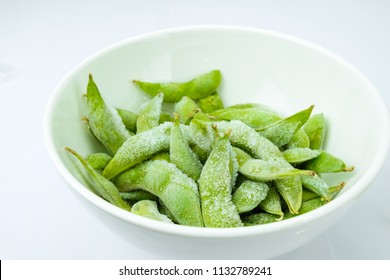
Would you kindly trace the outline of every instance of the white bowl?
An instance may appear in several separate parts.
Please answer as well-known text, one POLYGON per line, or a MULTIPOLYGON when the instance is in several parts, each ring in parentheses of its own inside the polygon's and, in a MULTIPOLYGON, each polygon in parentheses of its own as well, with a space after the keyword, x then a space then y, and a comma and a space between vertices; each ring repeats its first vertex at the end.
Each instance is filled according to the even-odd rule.
POLYGON ((387 153, 389 145, 389 115, 379 94, 370 82, 352 66, 332 53, 312 44, 299 39, 269 31, 238 27, 213 27, 181 28, 156 32, 120 42, 93 55, 78 65, 63 79, 55 90, 48 104, 45 119, 45 138, 49 153, 57 169, 83 204, 88 208, 111 229, 135 245, 172 258, 199 258, 262 259, 271 258, 295 249, 323 232, 339 219, 369 186, 379 172, 387 153), (248 102, 259 102, 287 115, 308 107, 312 104, 316 105, 314 113, 323 112, 329 123, 326 149, 355 167, 355 172, 346 174, 334 174, 325 178, 331 183, 346 180, 347 185, 337 198, 321 208, 295 218, 267 225, 224 229, 198 228, 167 224, 137 216, 116 207, 90 192, 85 186, 87 182, 81 177, 62 148, 69 145, 83 155, 103 149, 88 132, 80 120, 85 112, 85 103, 81 95, 86 91, 88 73, 92 73, 102 93, 111 105, 137 111, 145 98, 129 81, 133 79, 160 81, 184 81, 212 69, 220 69, 224 78, 219 90, 226 105, 248 102))

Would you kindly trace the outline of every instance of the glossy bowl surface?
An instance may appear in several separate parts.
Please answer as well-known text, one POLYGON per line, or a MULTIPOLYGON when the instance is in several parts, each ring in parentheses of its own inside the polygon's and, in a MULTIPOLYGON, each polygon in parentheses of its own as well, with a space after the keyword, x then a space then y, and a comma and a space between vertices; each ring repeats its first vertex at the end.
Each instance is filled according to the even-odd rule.
POLYGON ((62 80, 54 91, 47 107, 44 128, 46 142, 49 153, 57 169, 83 204, 97 217, 112 230, 136 245, 166 257, 204 259, 216 258, 240 259, 251 258, 264 259, 271 258, 295 249, 317 236, 338 220, 369 186, 379 172, 389 148, 389 115, 381 98, 374 86, 358 71, 347 62, 326 50, 311 43, 289 36, 270 31, 240 27, 220 26, 197 26, 159 31, 123 41, 99 51, 79 64, 62 80), (184 81, 212 69, 220 69, 224 78, 219 89, 225 105, 253 102, 262 103, 287 116, 315 104, 314 114, 323 111, 328 121, 326 150, 338 156, 355 167, 354 173, 326 175, 326 179, 330 184, 345 180, 348 184, 335 200, 314 211, 285 221, 261 226, 223 229, 197 228, 166 224, 137 216, 116 207, 96 196, 86 188, 87 182, 64 151, 64 146, 70 146, 83 155, 102 150, 101 146, 94 140, 80 120, 87 110, 82 95, 86 90, 88 74, 92 73, 101 93, 109 104, 137 112, 141 104, 148 98, 129 82, 133 79, 153 81, 184 81))

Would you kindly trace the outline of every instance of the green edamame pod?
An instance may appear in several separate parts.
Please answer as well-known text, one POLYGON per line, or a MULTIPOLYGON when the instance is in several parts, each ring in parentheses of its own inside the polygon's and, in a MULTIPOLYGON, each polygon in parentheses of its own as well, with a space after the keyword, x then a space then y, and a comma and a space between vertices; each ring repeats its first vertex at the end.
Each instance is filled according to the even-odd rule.
POLYGON ((269 188, 265 183, 247 180, 240 184, 240 185, 234 192, 232 196, 232 200, 234 205, 235 205, 238 212, 239 213, 249 212, 258 206, 261 201, 264 200, 267 195, 269 188))
POLYGON ((312 159, 315 158, 321 154, 321 152, 317 150, 313 150, 309 148, 293 148, 283 151, 283 155, 289 163, 294 164, 296 164, 304 162, 312 159))
POLYGON ((316 175, 317 176, 307 176, 303 175, 300 177, 301 181, 304 188, 311 190, 311 191, 316 193, 322 197, 327 201, 330 201, 331 199, 330 187, 328 185, 323 179, 316 175))
POLYGON ((195 181, 179 170, 174 164, 161 160, 155 161, 146 161, 120 174, 115 180, 115 184, 121 192, 141 189, 149 192, 159 197, 168 208, 179 224, 193 226, 202 227, 203 225, 198 188, 195 181))
POLYGON ((112 204, 121 208, 125 210, 130 211, 131 207, 122 199, 118 190, 114 184, 110 181, 105 178, 99 173, 81 156, 75 151, 69 147, 65 147, 65 150, 70 154, 74 156, 82 165, 89 175, 93 182, 91 185, 92 190, 97 194, 112 204))
POLYGON ((131 135, 123 123, 117 111, 105 103, 91 74, 90 73, 87 89, 86 97, 88 109, 88 123, 92 132, 95 136, 107 149, 113 156, 116 152, 131 135))
POLYGON ((289 212, 285 213, 285 219, 287 219, 300 215, 307 213, 316 209, 326 204, 327 202, 321 198, 317 198, 315 199, 309 200, 302 203, 302 206, 299 212, 299 214, 293 214, 289 212))
POLYGON ((155 220, 167 223, 169 223, 173 224, 173 223, 167 216, 160 213, 158 209, 157 203, 155 201, 147 200, 141 200, 133 205, 131 212, 137 215, 141 216, 155 220))
POLYGON ((305 170, 295 169, 288 166, 280 166, 279 164, 275 164, 270 162, 258 159, 249 159, 243 164, 239 167, 239 172, 248 178, 257 181, 264 182, 279 179, 296 175, 301 175, 314 176, 314 172, 309 170, 305 170))
MULTIPOLYGON (((302 198, 302 202, 321 197, 319 194, 314 192, 307 189, 303 189, 302 198)), ((336 196, 345 185, 345 182, 342 182, 334 186, 329 187, 329 191, 332 199, 336 196)))
POLYGON ((301 148, 309 148, 310 146, 310 141, 308 136, 304 130, 303 128, 300 128, 293 136, 289 142, 286 146, 286 149, 301 148))
POLYGON ((292 138, 296 132, 300 129, 309 118, 314 107, 313 105, 308 108, 288 117, 278 121, 266 127, 256 128, 256 131, 260 132, 262 136, 268 139, 276 145, 276 146, 281 147, 289 143, 292 138))
POLYGON ((123 109, 116 108, 117 111, 122 120, 123 123, 128 130, 133 133, 137 133, 136 132, 137 127, 136 126, 137 122, 138 114, 132 112, 127 110, 123 109))
POLYGON ((157 127, 151 129, 140 134, 135 135, 129 138, 120 148, 101 174, 108 179, 111 179, 122 172, 131 167, 149 158, 156 153, 169 149, 170 135, 170 130, 172 126, 172 123, 167 122, 163 124, 161 124, 157 127))
POLYGON ((161 214, 166 215, 169 219, 175 223, 178 223, 176 219, 168 208, 160 198, 158 201, 159 202, 158 205, 158 209, 161 214))
POLYGON ((210 125, 202 121, 193 118, 189 126, 181 126, 184 135, 194 152, 202 162, 206 161, 212 149, 212 146, 214 142, 214 132, 210 125))
POLYGON ((143 200, 149 200, 158 201, 158 197, 154 195, 149 192, 142 190, 132 190, 134 191, 126 192, 120 192, 120 195, 124 200, 132 202, 135 202, 143 200))
POLYGON ((230 162, 232 159, 231 146, 227 134, 225 136, 217 140, 203 168, 198 182, 200 194, 203 220, 206 227, 234 227, 243 226, 235 206, 232 201, 232 197, 231 193, 232 189, 232 170, 230 162))
POLYGON ((190 123, 190 121, 199 110, 199 109, 196 103, 190 98, 186 96, 183 96, 180 101, 175 104, 174 111, 178 114, 180 122, 181 123, 186 125, 190 123))
POLYGON ((315 158, 308 161, 304 163, 304 168, 307 169, 312 170, 318 173, 323 173, 344 172, 348 172, 353 171, 354 167, 352 166, 347 166, 344 161, 337 157, 327 152, 323 151, 321 151, 320 155, 319 155, 315 158))
POLYGON ((271 111, 267 110, 262 107, 256 106, 255 105, 251 106, 248 104, 242 104, 242 107, 236 107, 239 105, 229 107, 215 111, 209 114, 214 117, 218 120, 237 120, 242 122, 254 128, 265 127, 280 120, 281 118, 279 115, 271 111))
POLYGON ((198 100, 199 108, 205 113, 210 113, 220 109, 223 109, 224 107, 223 102, 220 96, 217 92, 214 92, 214 93, 206 97, 202 98, 198 100))
POLYGON ((142 108, 138 115, 137 122, 137 134, 138 134, 151 129, 158 126, 159 124, 160 117, 163 98, 163 94, 159 93, 142 108))
POLYGON ((221 74, 219 70, 213 70, 209 72, 201 75, 187 82, 181 83, 176 82, 158 83, 145 82, 137 80, 133 81, 136 85, 146 93, 153 97, 162 92, 164 95, 164 102, 178 102, 183 96, 187 96, 195 100, 206 97, 215 92, 219 85, 221 81, 221 74))
POLYGON ((106 153, 94 153, 89 155, 84 159, 96 170, 100 170, 100 171, 104 169, 112 158, 111 156, 106 153))
POLYGON ((241 149, 236 147, 233 147, 233 150, 234 152, 239 166, 241 166, 246 162, 252 158, 249 154, 245 152, 241 149))
POLYGON ((181 129, 180 122, 176 113, 173 127, 171 128, 170 137, 170 161, 174 164, 183 172, 196 181, 198 180, 202 169, 202 165, 196 155, 189 146, 187 141, 183 135, 181 129))
POLYGON ((254 214, 246 215, 242 216, 242 220, 244 224, 244 226, 252 226, 266 224, 275 222, 280 221, 280 217, 276 215, 268 213, 252 213, 254 214))
POLYGON ((273 185, 269 185, 269 189, 267 195, 264 200, 260 201, 259 208, 271 214, 278 215, 278 219, 281 220, 283 219, 284 215, 279 194, 276 189, 273 185))
POLYGON ((324 115, 321 113, 311 116, 308 120, 303 127, 304 131, 305 131, 309 138, 310 143, 310 147, 311 149, 320 150, 322 149, 324 143, 326 131, 326 121, 324 115))

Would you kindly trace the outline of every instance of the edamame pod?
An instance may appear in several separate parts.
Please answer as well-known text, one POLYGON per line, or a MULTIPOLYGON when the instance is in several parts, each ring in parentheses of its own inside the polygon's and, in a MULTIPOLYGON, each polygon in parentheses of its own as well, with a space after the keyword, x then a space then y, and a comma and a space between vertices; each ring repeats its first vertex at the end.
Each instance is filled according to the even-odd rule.
POLYGON ((299 214, 293 214, 289 212, 285 213, 285 219, 287 219, 300 215, 307 213, 316 209, 326 204, 327 202, 321 198, 317 198, 315 199, 309 200, 302 203, 302 206, 299 212, 299 214))
POLYGON ((99 173, 81 156, 75 151, 69 147, 65 147, 66 151, 77 159, 88 173, 93 182, 91 185, 92 190, 97 194, 109 202, 125 210, 130 211, 131 207, 122 199, 118 190, 114 184, 110 181, 105 178, 99 173))
POLYGON ((261 201, 264 200, 267 195, 269 188, 265 183, 247 180, 242 183, 238 187, 234 192, 232 196, 232 200, 234 205, 235 205, 238 212, 239 213, 249 212, 258 206, 261 201))
POLYGON ((315 176, 309 176, 301 175, 301 180, 303 187, 312 191, 316 193, 322 197, 327 201, 330 201, 331 199, 330 187, 328 185, 324 180, 317 175, 315 176))
POLYGON ((293 136, 289 142, 286 146, 286 149, 301 148, 309 148, 310 146, 310 140, 303 128, 300 128, 293 136))
POLYGON ((199 187, 203 219, 204 223, 206 227, 237 227, 242 226, 242 222, 234 204, 233 205, 231 192, 232 188, 232 171, 230 162, 232 159, 231 147, 227 134, 225 136, 217 140, 202 170, 199 180, 199 187))
POLYGON ((120 197, 121 195, 122 199, 132 202, 136 201, 135 202, 143 200, 149 200, 158 201, 158 197, 154 195, 149 192, 142 190, 132 190, 134 191, 126 192, 120 192, 120 197))
POLYGON ((222 100, 220 96, 217 92, 214 92, 214 93, 206 97, 202 98, 198 100, 199 108, 205 113, 210 113, 220 109, 223 109, 224 107, 222 100))
POLYGON ((186 96, 183 96, 180 101, 175 104, 174 111, 178 114, 180 122, 180 123, 185 124, 187 125, 194 116, 199 110, 199 109, 195 102, 190 98, 186 96))
POLYGON ((345 172, 349 172, 354 170, 354 166, 347 166, 344 161, 337 157, 325 151, 321 151, 320 155, 319 155, 315 158, 308 161, 304 163, 304 168, 307 169, 312 170, 318 173, 322 173, 345 172))
POLYGON ((88 155, 85 160, 96 170, 98 170, 100 171, 104 169, 112 158, 111 156, 106 153, 95 153, 88 155))
POLYGON ((202 165, 196 155, 189 146, 187 141, 182 133, 178 115, 176 113, 173 127, 171 128, 170 137, 170 161, 174 164, 183 172, 196 181, 198 180, 202 169, 202 165))
POLYGON ((115 184, 121 192, 141 189, 149 192, 159 197, 168 208, 179 224, 193 226, 202 227, 203 225, 198 188, 195 182, 189 177, 178 169, 174 164, 161 160, 155 161, 146 161, 122 173, 114 180, 115 184))
POLYGON ((268 139, 273 142, 276 146, 281 147, 289 143, 292 138, 296 132, 300 129, 309 118, 314 107, 313 105, 308 108, 288 117, 278 121, 266 127, 256 128, 256 131, 260 132, 262 136, 268 139))
POLYGON ((153 97, 162 92, 164 95, 164 102, 178 102, 183 96, 187 96, 195 100, 206 97, 215 92, 219 85, 221 81, 221 74, 219 70, 213 70, 209 72, 201 75, 187 82, 181 83, 176 82, 158 83, 145 82, 137 80, 133 81, 136 85, 146 93, 153 97))
POLYGON ((292 148, 284 151, 283 150, 283 155, 288 162, 292 164, 298 164, 309 160, 315 158, 321 154, 321 152, 317 150, 313 150, 309 148, 292 148))
POLYGON ((137 122, 137 134, 138 134, 151 129, 158 126, 161 113, 161 110, 163 98, 163 94, 159 93, 142 108, 138 115, 137 122))
POLYGON ((130 137, 120 148, 101 174, 108 179, 112 179, 113 178, 127 169, 149 158, 155 153, 169 149, 170 135, 170 130, 172 126, 172 123, 167 122, 156 127, 137 135, 130 137))
POLYGON ((169 223, 173 224, 173 223, 167 216, 162 214, 158 211, 158 207, 156 202, 155 201, 147 200, 141 200, 133 205, 131 212, 137 215, 141 216, 155 220, 167 223, 169 223))
POLYGON ((321 113, 311 116, 308 120, 303 127, 304 130, 308 136, 310 143, 310 147, 311 149, 320 150, 323 148, 324 140, 325 140, 326 128, 326 121, 324 115, 321 113))
POLYGON ((275 222, 280 221, 280 217, 276 215, 268 213, 252 213, 254 214, 246 215, 242 216, 242 220, 244 224, 244 226, 252 226, 266 224, 275 222))
POLYGON ((131 132, 135 134, 137 129, 137 124, 138 114, 132 112, 127 110, 123 109, 116 108, 117 111, 122 120, 123 123, 127 129, 131 132))
POLYGON ((281 118, 279 115, 273 112, 266 110, 262 107, 255 106, 251 106, 248 104, 243 104, 242 107, 233 106, 218 110, 210 113, 210 115, 215 117, 218 120, 237 120, 242 122, 254 128, 265 127, 280 120, 281 118))
POLYGON ((269 185, 269 190, 265 199, 260 202, 259 207, 261 209, 271 214, 277 215, 280 217, 277 219, 282 220, 284 216, 284 215, 279 194, 276 189, 273 185, 269 185))
POLYGON ((123 123, 121 118, 116 110, 110 106, 106 105, 90 73, 87 89, 86 97, 88 109, 88 123, 94 135, 107 149, 113 156, 116 152, 131 135, 123 123))
MULTIPOLYGON (((319 194, 314 192, 307 189, 304 189, 302 195, 302 202, 317 198, 321 197, 319 194)), ((342 182, 334 186, 329 187, 329 190, 331 198, 332 199, 336 196, 345 185, 345 182, 342 182)))

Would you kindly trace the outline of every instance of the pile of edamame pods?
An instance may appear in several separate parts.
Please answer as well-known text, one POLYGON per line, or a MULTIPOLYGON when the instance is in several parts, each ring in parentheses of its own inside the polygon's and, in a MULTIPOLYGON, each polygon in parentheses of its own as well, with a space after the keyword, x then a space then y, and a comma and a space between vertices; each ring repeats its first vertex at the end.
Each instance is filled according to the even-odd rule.
POLYGON ((323 150, 326 128, 326 121, 323 114, 312 115, 313 105, 288 117, 283 117, 261 104, 248 103, 225 107, 217 90, 222 79, 220 70, 212 70, 186 82, 168 82, 160 83, 133 80, 134 86, 151 97, 149 101, 136 113, 124 109, 114 108, 105 102, 91 74, 89 75, 86 97, 87 111, 83 119, 90 131, 106 149, 105 153, 94 153, 84 157, 69 147, 64 148, 88 174, 93 183, 91 190, 107 201, 123 209, 142 216, 164 222, 197 227, 234 227, 249 226, 275 222, 302 214, 317 208, 332 200, 345 184, 330 185, 321 177, 322 173, 353 171, 353 167, 347 165, 339 158, 323 150), (175 103, 173 112, 163 112, 164 102, 175 103))

